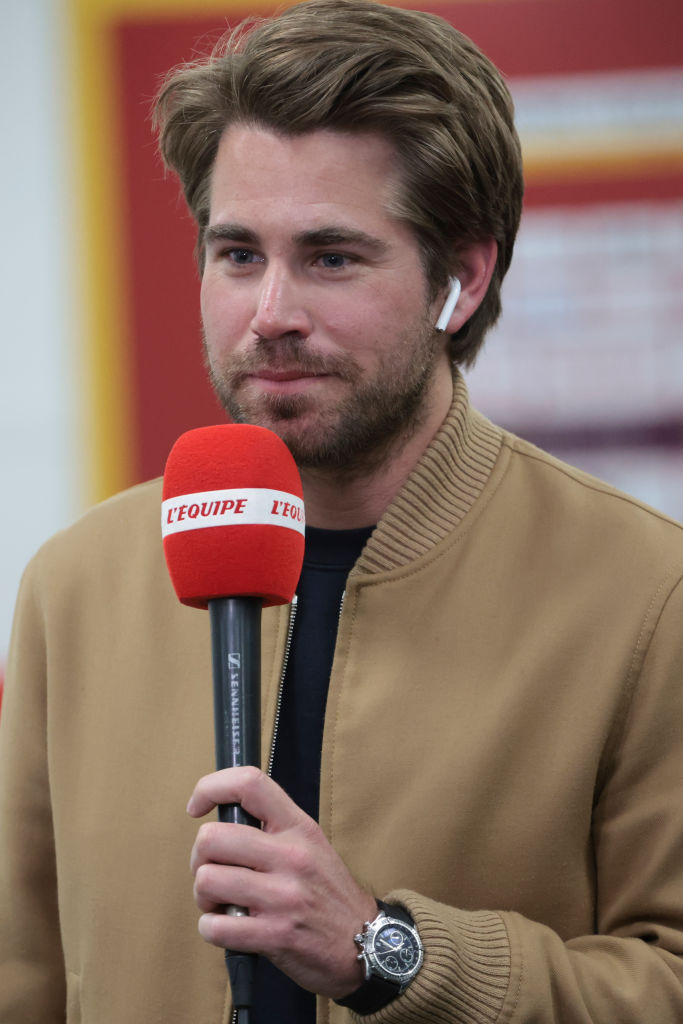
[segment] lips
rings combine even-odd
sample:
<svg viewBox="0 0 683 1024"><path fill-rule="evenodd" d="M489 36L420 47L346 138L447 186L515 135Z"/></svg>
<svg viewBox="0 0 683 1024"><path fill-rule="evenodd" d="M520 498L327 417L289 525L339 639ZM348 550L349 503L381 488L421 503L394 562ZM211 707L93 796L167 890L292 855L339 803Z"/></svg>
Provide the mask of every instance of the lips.
<svg viewBox="0 0 683 1024"><path fill-rule="evenodd" d="M252 370L242 378L244 384L252 386L264 394L278 395L282 396L286 395L303 394L316 387L319 383L330 380L333 375L325 372L317 372L299 367L284 369L265 368Z"/></svg>
<svg viewBox="0 0 683 1024"><path fill-rule="evenodd" d="M260 379L277 383L316 377L321 376L327 376L327 374L320 374L300 369L294 369L278 371L267 369L257 371L251 375Z"/></svg>

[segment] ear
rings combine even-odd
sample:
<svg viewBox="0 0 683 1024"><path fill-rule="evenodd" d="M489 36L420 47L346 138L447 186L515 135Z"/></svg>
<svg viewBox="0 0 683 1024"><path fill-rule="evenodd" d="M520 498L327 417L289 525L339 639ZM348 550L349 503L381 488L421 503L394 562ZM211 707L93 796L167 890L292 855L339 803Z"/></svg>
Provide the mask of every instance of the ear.
<svg viewBox="0 0 683 1024"><path fill-rule="evenodd" d="M455 273L460 284L460 292L455 306L448 316L449 297L453 297L452 285L442 290L434 303L434 321L439 323L439 328L450 334L455 334L474 313L485 297L496 264L497 254L497 242L492 238L484 241L473 243L458 249Z"/></svg>

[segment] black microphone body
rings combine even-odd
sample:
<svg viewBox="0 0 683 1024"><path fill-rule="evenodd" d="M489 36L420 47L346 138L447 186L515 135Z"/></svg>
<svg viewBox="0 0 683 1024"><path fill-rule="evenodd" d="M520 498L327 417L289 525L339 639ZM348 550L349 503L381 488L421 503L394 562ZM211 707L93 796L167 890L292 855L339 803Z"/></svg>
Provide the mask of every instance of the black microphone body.
<svg viewBox="0 0 683 1024"><path fill-rule="evenodd" d="M260 766L260 675L262 599L257 597L226 597L209 600L212 651L216 769L251 765ZM234 952L226 949L225 958L231 984L234 1008L244 1021L250 1006L256 959L254 954ZM218 805L219 821L260 827L260 822L246 812L237 804ZM225 913L237 916L248 913L243 908L228 906Z"/></svg>

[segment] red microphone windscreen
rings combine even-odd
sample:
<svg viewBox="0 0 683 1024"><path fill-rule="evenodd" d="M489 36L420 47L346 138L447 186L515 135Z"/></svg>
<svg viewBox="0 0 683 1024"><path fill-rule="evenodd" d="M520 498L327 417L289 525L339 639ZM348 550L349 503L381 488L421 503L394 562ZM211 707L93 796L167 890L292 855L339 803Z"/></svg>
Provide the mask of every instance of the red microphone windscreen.
<svg viewBox="0 0 683 1024"><path fill-rule="evenodd" d="M162 511L162 532L165 555L172 582L181 603L204 609L212 598L250 596L261 597L265 606L287 603L292 600L301 570L304 551L304 513L302 485L295 461L283 441L271 431L254 425L228 424L194 429L182 435L171 449L164 473Z"/></svg>

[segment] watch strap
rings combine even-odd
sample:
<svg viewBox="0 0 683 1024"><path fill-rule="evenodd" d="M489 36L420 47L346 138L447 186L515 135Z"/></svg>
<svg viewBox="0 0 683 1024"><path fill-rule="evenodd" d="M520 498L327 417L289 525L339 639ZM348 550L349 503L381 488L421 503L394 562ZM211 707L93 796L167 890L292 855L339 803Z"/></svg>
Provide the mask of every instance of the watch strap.
<svg viewBox="0 0 683 1024"><path fill-rule="evenodd" d="M400 984L373 974L368 980L364 981L358 989L346 998L335 1000L336 1004L349 1009L359 1015L366 1015L376 1012L394 1000L401 992ZM378 909L383 911L389 917L394 917L412 926L414 922L411 916L404 908L377 900Z"/></svg>
<svg viewBox="0 0 683 1024"><path fill-rule="evenodd" d="M336 1000L337 1005L350 1009L357 1014L364 1015L376 1012L394 1000L401 993L399 984L382 978L372 974L369 979L361 984L360 988L345 998Z"/></svg>

